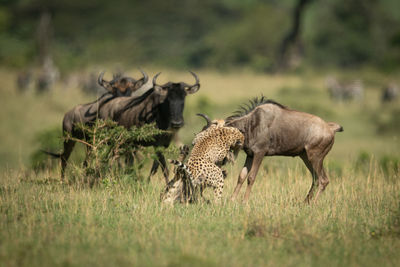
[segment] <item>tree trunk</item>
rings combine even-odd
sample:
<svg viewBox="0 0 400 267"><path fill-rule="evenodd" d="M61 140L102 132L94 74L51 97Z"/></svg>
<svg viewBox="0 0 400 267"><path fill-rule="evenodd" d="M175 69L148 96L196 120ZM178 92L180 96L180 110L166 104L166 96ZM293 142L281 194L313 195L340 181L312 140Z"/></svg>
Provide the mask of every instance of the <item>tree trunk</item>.
<svg viewBox="0 0 400 267"><path fill-rule="evenodd" d="M293 46L297 46L297 48L300 48L300 43L299 38L301 31L301 25L304 14L305 9L308 4L312 2L312 0L298 0L297 4L293 10L292 19L292 25L289 31L285 36L282 41L278 49L277 58L277 67L278 71L280 70L284 70L288 68L290 64L291 55L290 51Z"/></svg>

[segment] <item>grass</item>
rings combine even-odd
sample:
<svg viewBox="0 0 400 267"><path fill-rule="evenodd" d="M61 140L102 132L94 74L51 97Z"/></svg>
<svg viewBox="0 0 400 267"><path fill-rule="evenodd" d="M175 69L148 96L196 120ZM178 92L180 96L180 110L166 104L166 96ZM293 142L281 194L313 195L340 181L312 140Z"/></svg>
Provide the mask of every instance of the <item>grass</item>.
<svg viewBox="0 0 400 267"><path fill-rule="evenodd" d="M263 94L291 107L314 113L329 121L335 121L344 126L345 132L336 134L336 142L326 161L331 182L317 203L309 206L302 203L311 183L311 177L299 159L272 157L264 160L248 204L228 201L244 158L242 153L235 165L226 167L229 173L224 191L223 202L219 205L202 203L191 205L164 206L158 201L164 181L159 173L149 184L124 177L113 177L113 183L105 182L91 188L77 179L71 185L59 184L59 169L46 169L36 173L29 168L29 155L39 148L34 137L42 131L60 126L63 114L74 105L93 100L75 88L64 89L61 83L49 94L38 96L30 92L16 94L13 83L15 73L4 69L0 73L4 86L0 91L0 103L5 111L0 114L0 170L0 266L232 266L378 266L396 266L400 264L400 177L398 165L400 141L397 133L377 133L374 114L388 114L397 108L398 102L383 108L379 102L379 91L376 85L388 79L386 75L368 72L352 73L366 79L366 97L362 102L332 103L324 89L324 74L311 73L269 76L242 72L230 73L198 72L203 86L197 94L188 96L184 115L186 124L180 132L182 142L190 143L194 133L200 130L204 122L194 114L200 110L206 111L213 117L225 118L245 99ZM166 70L160 78L160 83L170 80L191 81L191 74ZM78 178L83 173L78 162L69 169L69 175ZM157 71L145 69L151 74Z"/></svg>
<svg viewBox="0 0 400 267"><path fill-rule="evenodd" d="M310 207L302 202L312 179L299 162L292 168L273 168L267 173L262 169L248 205L227 201L235 183L233 176L228 179L224 193L224 202L220 205L202 203L193 205L164 206L158 200L163 186L162 177L155 178L150 184L120 180L116 184L100 185L91 189L85 184L62 185L57 180L43 174L37 176L32 173L14 172L2 174L0 188L0 261L7 266L108 266L112 265L159 266L227 266L275 266L279 265L312 266L326 265L393 266L400 264L400 207L399 198L400 186L399 175L384 178L383 174L372 166L367 173L356 171L349 164L341 177L331 176L331 183L318 202Z"/></svg>

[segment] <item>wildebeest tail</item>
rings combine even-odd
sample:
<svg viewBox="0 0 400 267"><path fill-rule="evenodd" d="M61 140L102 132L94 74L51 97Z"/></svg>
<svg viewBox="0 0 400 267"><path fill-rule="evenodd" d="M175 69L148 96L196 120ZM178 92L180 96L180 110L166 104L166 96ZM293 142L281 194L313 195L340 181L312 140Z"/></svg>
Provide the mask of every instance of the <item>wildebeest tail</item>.
<svg viewBox="0 0 400 267"><path fill-rule="evenodd" d="M61 158L63 154L64 153L55 153L43 150L41 150L42 152L56 158Z"/></svg>
<svg viewBox="0 0 400 267"><path fill-rule="evenodd" d="M178 169L180 169L184 170L184 171L189 173L191 175L190 171L187 166L183 163L177 160L172 160L174 159L168 161L171 162L169 163L176 165Z"/></svg>
<svg viewBox="0 0 400 267"><path fill-rule="evenodd" d="M186 176L187 177L192 181L193 181L193 176L189 168L183 163L177 160L169 160L170 163L176 165L177 167L177 171L182 170Z"/></svg>
<svg viewBox="0 0 400 267"><path fill-rule="evenodd" d="M328 124L331 129L335 132L343 132L344 130L342 126L338 124L333 122L329 122Z"/></svg>

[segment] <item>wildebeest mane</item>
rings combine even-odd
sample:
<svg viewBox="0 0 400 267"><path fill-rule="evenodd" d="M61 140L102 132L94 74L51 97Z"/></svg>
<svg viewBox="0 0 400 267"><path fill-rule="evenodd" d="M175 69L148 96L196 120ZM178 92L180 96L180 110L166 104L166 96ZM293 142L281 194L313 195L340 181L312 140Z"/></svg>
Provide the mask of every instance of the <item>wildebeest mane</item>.
<svg viewBox="0 0 400 267"><path fill-rule="evenodd" d="M96 100L87 104L86 105L86 106L90 106L94 104L103 100L103 98L107 97L107 95L112 96L110 97L104 101L98 106L96 111L90 113L90 108L85 112L84 116L86 117L90 117L97 114L97 110L98 110L105 104L115 98L117 96L115 96L108 92L107 92L102 95Z"/></svg>
<svg viewBox="0 0 400 267"><path fill-rule="evenodd" d="M239 109L234 112L233 115L229 116L226 120L227 122L241 117L246 115L253 111L255 108L261 105L266 104L273 104L278 106L283 109L287 109L287 107L273 100L269 99L268 100L265 96L261 95L261 97L254 97L253 99L249 100L249 103L246 103L240 106Z"/></svg>
<svg viewBox="0 0 400 267"><path fill-rule="evenodd" d="M154 88L152 88L150 89L140 96L134 98L130 101L120 110L116 113L116 118L119 118L126 110L130 109L135 106L140 104L141 103L154 92Z"/></svg>

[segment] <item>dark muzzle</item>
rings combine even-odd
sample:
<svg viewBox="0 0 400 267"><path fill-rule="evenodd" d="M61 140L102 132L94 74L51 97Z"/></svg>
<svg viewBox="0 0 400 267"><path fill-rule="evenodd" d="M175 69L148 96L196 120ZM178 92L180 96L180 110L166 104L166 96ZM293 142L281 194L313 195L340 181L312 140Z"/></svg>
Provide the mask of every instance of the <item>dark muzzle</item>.
<svg viewBox="0 0 400 267"><path fill-rule="evenodd" d="M181 128L184 124L184 123L183 119L182 121L171 121L171 127L177 129L177 128Z"/></svg>

